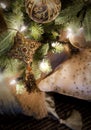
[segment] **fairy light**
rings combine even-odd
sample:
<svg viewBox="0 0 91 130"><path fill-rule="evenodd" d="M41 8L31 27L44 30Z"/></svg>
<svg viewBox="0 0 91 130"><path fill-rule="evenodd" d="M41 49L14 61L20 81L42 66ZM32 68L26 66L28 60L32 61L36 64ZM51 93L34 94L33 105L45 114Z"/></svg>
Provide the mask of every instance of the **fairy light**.
<svg viewBox="0 0 91 130"><path fill-rule="evenodd" d="M67 38L72 38L70 37L75 36L82 35L84 31L83 27L79 28L77 28L73 29L69 27L68 29L67 27Z"/></svg>
<svg viewBox="0 0 91 130"><path fill-rule="evenodd" d="M14 79L10 81L10 85L15 85L17 83L15 79Z"/></svg>
<svg viewBox="0 0 91 130"><path fill-rule="evenodd" d="M52 47L56 47L57 46L57 42L53 42L52 45Z"/></svg>
<svg viewBox="0 0 91 130"><path fill-rule="evenodd" d="M1 2L0 5L2 9L6 9L7 5L5 3Z"/></svg>
<svg viewBox="0 0 91 130"><path fill-rule="evenodd" d="M73 34L73 32L71 28L67 28L67 38L70 38Z"/></svg>
<svg viewBox="0 0 91 130"><path fill-rule="evenodd" d="M16 94L22 94L25 90L24 85L22 84L17 84L16 87Z"/></svg>
<svg viewBox="0 0 91 130"><path fill-rule="evenodd" d="M27 26L23 25L22 25L20 29L20 32L24 32L27 28Z"/></svg>
<svg viewBox="0 0 91 130"><path fill-rule="evenodd" d="M51 45L55 50L52 51L59 53L64 50L64 48L62 44L58 42L53 42Z"/></svg>
<svg viewBox="0 0 91 130"><path fill-rule="evenodd" d="M41 61L39 67L42 72L47 73L51 71L51 67L48 60L43 59L42 62Z"/></svg>

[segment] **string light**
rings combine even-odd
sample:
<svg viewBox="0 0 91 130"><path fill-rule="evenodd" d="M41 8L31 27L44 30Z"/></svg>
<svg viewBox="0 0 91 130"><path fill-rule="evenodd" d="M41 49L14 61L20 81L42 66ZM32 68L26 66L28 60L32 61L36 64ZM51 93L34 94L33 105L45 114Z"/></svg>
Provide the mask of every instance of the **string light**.
<svg viewBox="0 0 91 130"><path fill-rule="evenodd" d="M64 50L64 49L63 45L58 42L53 42L51 46L56 50L53 50L53 52L55 52L59 53Z"/></svg>
<svg viewBox="0 0 91 130"><path fill-rule="evenodd" d="M7 5L5 3L1 2L0 5L2 9L6 9Z"/></svg>
<svg viewBox="0 0 91 130"><path fill-rule="evenodd" d="M24 85L22 84L17 84L16 87L16 94L22 94L25 90Z"/></svg>
<svg viewBox="0 0 91 130"><path fill-rule="evenodd" d="M42 72L47 73L48 73L52 70L50 64L48 60L44 59L43 58L42 63L41 61L39 67Z"/></svg>
<svg viewBox="0 0 91 130"><path fill-rule="evenodd" d="M15 79L14 79L10 81L10 85L15 85L17 83Z"/></svg>
<svg viewBox="0 0 91 130"><path fill-rule="evenodd" d="M52 46L53 47L55 47L57 43L57 42L54 43L53 41Z"/></svg>
<svg viewBox="0 0 91 130"><path fill-rule="evenodd" d="M81 28L77 28L73 30L72 28L67 28L67 38L69 38L75 35L75 36L78 35L76 36L80 35L79 36L83 34L84 32L84 30L82 26Z"/></svg>
<svg viewBox="0 0 91 130"><path fill-rule="evenodd" d="M67 38L70 38L72 36L73 32L71 28L67 28Z"/></svg>
<svg viewBox="0 0 91 130"><path fill-rule="evenodd" d="M27 28L27 26L23 25L20 27L20 32L24 32Z"/></svg>
<svg viewBox="0 0 91 130"><path fill-rule="evenodd" d="M10 84L9 82L10 85L14 85L16 89L16 94L22 94L25 90L25 89L24 85L18 82L19 79L20 81L19 77L18 79L14 79L10 80Z"/></svg>

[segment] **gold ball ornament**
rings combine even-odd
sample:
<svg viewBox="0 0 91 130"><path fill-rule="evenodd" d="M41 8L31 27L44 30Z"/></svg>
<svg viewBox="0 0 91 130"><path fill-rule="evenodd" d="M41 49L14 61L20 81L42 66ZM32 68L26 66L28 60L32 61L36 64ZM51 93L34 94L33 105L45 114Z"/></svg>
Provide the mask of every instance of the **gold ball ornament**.
<svg viewBox="0 0 91 130"><path fill-rule="evenodd" d="M26 11L31 19L36 22L39 23L47 23L52 21L59 15L61 7L61 1L59 0L25 0L25 5Z"/></svg>

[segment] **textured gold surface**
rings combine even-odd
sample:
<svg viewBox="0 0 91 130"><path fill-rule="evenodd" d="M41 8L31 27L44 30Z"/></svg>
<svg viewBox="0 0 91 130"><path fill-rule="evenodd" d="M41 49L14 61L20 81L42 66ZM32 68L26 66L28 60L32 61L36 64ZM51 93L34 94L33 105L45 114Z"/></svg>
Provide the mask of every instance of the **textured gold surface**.
<svg viewBox="0 0 91 130"><path fill-rule="evenodd" d="M14 46L13 46L8 54L10 56L16 59L18 59L25 62L26 63L31 63L33 58L33 55L38 48L38 47L42 44L35 41L33 41L24 37L21 33L18 32L15 38L15 42Z"/></svg>
<svg viewBox="0 0 91 130"><path fill-rule="evenodd" d="M26 11L31 19L35 21L35 22L42 23L47 23L52 21L57 17L59 13L61 8L61 4L60 0L25 0L25 3Z"/></svg>

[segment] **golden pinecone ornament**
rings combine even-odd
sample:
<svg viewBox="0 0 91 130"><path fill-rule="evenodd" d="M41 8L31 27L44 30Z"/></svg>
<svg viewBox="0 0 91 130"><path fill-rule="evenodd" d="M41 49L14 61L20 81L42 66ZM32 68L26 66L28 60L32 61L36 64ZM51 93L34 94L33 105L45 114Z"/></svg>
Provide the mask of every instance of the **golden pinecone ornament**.
<svg viewBox="0 0 91 130"><path fill-rule="evenodd" d="M23 61L28 64L29 63L31 63L33 59L33 56L35 52L39 47L41 44L41 43L28 39L23 36L24 35L18 32L17 33L15 37L14 44L8 54L10 57L21 60L22 61Z"/></svg>
<svg viewBox="0 0 91 130"><path fill-rule="evenodd" d="M26 11L31 19L35 21L35 22L42 23L47 23L52 21L59 15L61 7L61 1L59 0L25 0L25 3Z"/></svg>

